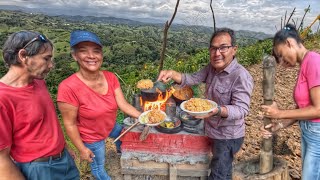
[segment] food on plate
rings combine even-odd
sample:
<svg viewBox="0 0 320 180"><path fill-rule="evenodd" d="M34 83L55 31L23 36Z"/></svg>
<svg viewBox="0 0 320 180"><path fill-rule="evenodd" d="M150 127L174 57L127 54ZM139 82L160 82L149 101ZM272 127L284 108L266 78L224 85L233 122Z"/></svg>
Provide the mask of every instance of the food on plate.
<svg viewBox="0 0 320 180"><path fill-rule="evenodd" d="M148 117L145 113L145 115L143 115L140 117L140 121L143 125L144 124L148 123Z"/></svg>
<svg viewBox="0 0 320 180"><path fill-rule="evenodd" d="M147 124L145 123L152 124L156 124L162 122L165 118L166 117L164 113L162 111L158 110L152 110L150 111L146 114L141 117L141 119L142 123Z"/></svg>
<svg viewBox="0 0 320 180"><path fill-rule="evenodd" d="M148 119L148 123L153 124L155 124L160 122L164 120L165 119L165 115L159 110L151 110L148 114L147 112Z"/></svg>
<svg viewBox="0 0 320 180"><path fill-rule="evenodd" d="M179 86L174 86L175 92L174 90L173 96L181 100L187 100L193 97L193 90L188 86L181 87Z"/></svg>
<svg viewBox="0 0 320 180"><path fill-rule="evenodd" d="M150 79L143 79L137 82L137 88L142 89L149 89L153 88L154 84L153 83Z"/></svg>
<svg viewBox="0 0 320 180"><path fill-rule="evenodd" d="M191 98L191 99L187 101L184 105L184 108L189 111L196 112L200 112L207 111L213 108L213 106L210 102L205 99L197 98Z"/></svg>

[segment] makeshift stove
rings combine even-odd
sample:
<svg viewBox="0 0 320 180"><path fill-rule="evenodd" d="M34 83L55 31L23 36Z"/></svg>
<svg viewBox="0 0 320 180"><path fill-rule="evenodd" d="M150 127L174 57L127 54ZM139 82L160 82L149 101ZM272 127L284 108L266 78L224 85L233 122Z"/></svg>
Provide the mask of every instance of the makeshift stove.
<svg viewBox="0 0 320 180"><path fill-rule="evenodd" d="M165 95L155 101L147 101L140 95L134 95L133 104L137 109L144 111L154 108L159 108L166 113L170 121L180 121L181 125L179 131L171 132L173 131L163 132L158 126L154 127L150 127L149 133L143 141L140 140L141 133L145 127L143 125L139 125L127 133L120 139L122 142L121 169L125 180L131 179L131 175L162 175L169 176L171 180L175 179L179 176L192 177L199 177L204 180L208 175L208 173L211 151L211 145L208 137L205 135L203 125L204 127L203 120L190 120L186 114L177 105L175 101L165 94ZM124 122L130 122L130 118L126 118Z"/></svg>
<svg viewBox="0 0 320 180"><path fill-rule="evenodd" d="M162 92L158 92L158 94L150 96L150 94L135 94L133 100L133 106L139 110L144 112L145 111L153 109L158 109L164 111L167 115L165 122L161 125L155 127L159 132L171 134L180 132L181 131L198 134L199 132L203 131L203 127L199 125L202 119L196 119L189 115L185 112L183 112L179 106L181 102L177 102L174 100L175 98L170 97L175 89L171 89L168 91ZM172 127L166 127L166 124L175 125ZM134 122L133 118L131 121Z"/></svg>

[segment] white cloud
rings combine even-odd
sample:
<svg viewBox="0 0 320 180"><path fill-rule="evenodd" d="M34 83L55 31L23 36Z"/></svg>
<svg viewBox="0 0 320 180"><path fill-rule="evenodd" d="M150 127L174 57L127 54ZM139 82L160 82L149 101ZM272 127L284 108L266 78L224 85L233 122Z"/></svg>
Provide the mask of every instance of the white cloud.
<svg viewBox="0 0 320 180"><path fill-rule="evenodd" d="M319 13L320 5L319 0L307 0L303 1L299 0L218 0L220 1L213 0L213 7L216 19L216 25L219 27L229 27L238 30L242 29L247 30L260 31L272 34L276 31L275 26L279 27L281 16L282 18L287 10L287 18L295 6L296 11L294 18L300 20L304 14L304 10L310 3L311 7L311 12L307 14L305 21L305 25L309 25ZM133 19L149 19L150 21L163 22L170 19L175 8L176 0L92 0L1 0L0 5L21 5L34 8L40 8L53 11L59 14L75 15L110 16ZM213 26L212 16L210 8L210 0L182 0L180 3L174 23L180 23L190 25L202 25Z"/></svg>

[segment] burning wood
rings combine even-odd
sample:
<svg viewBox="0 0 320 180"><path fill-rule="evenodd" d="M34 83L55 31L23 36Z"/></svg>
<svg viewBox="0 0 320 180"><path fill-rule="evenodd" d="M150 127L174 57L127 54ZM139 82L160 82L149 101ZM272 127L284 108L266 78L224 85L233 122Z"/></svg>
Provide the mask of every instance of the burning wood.
<svg viewBox="0 0 320 180"><path fill-rule="evenodd" d="M143 111L152 110L160 110L165 111L166 106L165 105L166 102L171 96L174 92L175 90L172 86L168 91L167 89L164 97L162 91L157 88L156 89L157 94L158 92L158 96L156 101L147 101L140 97L140 104L142 108L143 106ZM147 137L149 133L150 129L150 127L149 126L145 126L145 127L140 135L140 141L144 141Z"/></svg>
<svg viewBox="0 0 320 180"><path fill-rule="evenodd" d="M174 92L175 90L172 86L168 91L167 89L164 97L163 94L158 88L156 88L156 92L158 92L158 96L156 101L145 101L141 96L140 100L140 104L142 108L143 106L143 111L151 110L155 109L165 111L165 104L166 102L171 96Z"/></svg>

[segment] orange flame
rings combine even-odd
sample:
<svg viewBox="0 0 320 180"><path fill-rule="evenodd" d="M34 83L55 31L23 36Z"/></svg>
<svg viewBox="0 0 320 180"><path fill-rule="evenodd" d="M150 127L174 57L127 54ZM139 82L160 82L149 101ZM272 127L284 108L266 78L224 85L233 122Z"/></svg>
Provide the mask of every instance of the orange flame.
<svg viewBox="0 0 320 180"><path fill-rule="evenodd" d="M143 111L151 110L155 109L165 111L165 104L166 102L171 96L174 92L175 90L172 86L170 89L166 91L165 96L163 96L161 91L158 89L155 90L159 93L159 94L156 101L151 102L149 101L144 101L144 103L141 97L140 99L141 106L143 106Z"/></svg>

